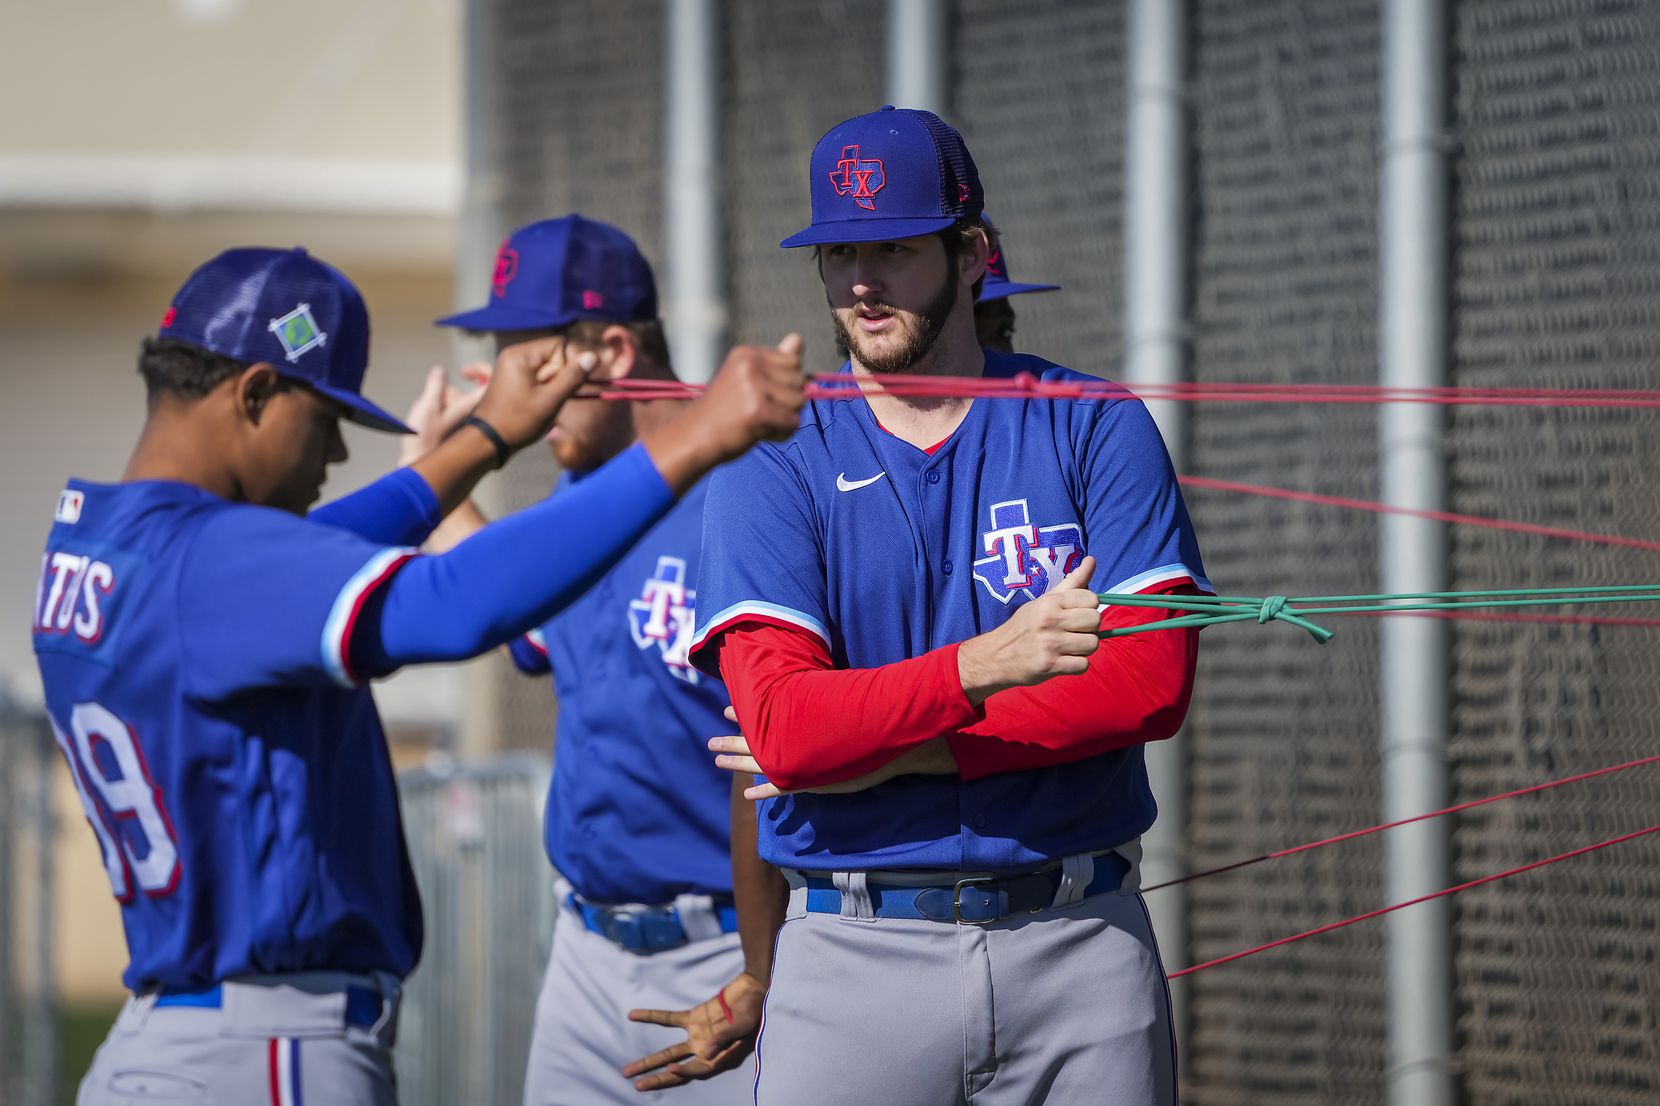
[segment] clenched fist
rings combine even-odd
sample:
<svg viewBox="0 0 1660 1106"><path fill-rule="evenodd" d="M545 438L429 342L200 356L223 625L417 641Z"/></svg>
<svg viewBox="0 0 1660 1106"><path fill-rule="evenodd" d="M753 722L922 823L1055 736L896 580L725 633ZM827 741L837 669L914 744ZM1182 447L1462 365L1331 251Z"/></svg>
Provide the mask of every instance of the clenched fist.
<svg viewBox="0 0 1660 1106"><path fill-rule="evenodd" d="M776 347L734 346L704 393L673 421L644 439L646 448L668 485L678 493L689 487L708 470L741 455L758 441L787 439L797 429L805 399L805 379L801 370L802 339L791 333Z"/></svg>
<svg viewBox="0 0 1660 1106"><path fill-rule="evenodd" d="M774 348L755 346L733 347L705 392L692 406L685 417L704 421L712 440L724 460L732 460L758 441L787 439L797 428L804 403L805 379L801 370L802 338L792 333Z"/></svg>
<svg viewBox="0 0 1660 1106"><path fill-rule="evenodd" d="M958 673L969 700L977 705L996 692L1011 687L1036 685L1059 675L1080 674L1087 670L1088 659L1099 647L1099 597L1087 586L1095 568L1095 558L1087 556L1058 585L1023 606L1001 626L962 643L958 652Z"/></svg>

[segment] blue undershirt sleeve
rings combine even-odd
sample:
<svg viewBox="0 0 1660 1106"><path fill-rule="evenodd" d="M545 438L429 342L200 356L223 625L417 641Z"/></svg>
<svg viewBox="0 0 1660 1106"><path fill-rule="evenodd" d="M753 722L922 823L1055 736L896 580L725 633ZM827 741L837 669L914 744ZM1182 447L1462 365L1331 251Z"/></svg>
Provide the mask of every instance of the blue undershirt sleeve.
<svg viewBox="0 0 1660 1106"><path fill-rule="evenodd" d="M307 516L311 521L347 530L378 544L419 547L441 522L439 501L434 491L414 469L404 466L357 491L318 507Z"/></svg>
<svg viewBox="0 0 1660 1106"><path fill-rule="evenodd" d="M465 659L512 640L543 623L582 594L673 505L675 498L642 445L637 444L560 494L489 525L445 554L412 558L369 600L350 643L355 670L369 677L384 676L406 664Z"/></svg>
<svg viewBox="0 0 1660 1106"><path fill-rule="evenodd" d="M507 643L507 648L511 659L517 669L526 675L533 676L545 675L551 671L550 661L546 653L539 650L528 633Z"/></svg>

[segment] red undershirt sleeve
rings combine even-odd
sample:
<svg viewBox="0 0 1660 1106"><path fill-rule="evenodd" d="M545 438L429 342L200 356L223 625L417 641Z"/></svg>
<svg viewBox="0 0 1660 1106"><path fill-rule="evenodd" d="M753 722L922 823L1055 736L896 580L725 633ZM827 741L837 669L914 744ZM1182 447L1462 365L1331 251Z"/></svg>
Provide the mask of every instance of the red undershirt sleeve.
<svg viewBox="0 0 1660 1106"><path fill-rule="evenodd" d="M972 726L982 716L963 693L957 667L957 644L937 649L911 659L869 669L835 669L824 643L807 632L746 621L725 631L716 644L718 665L752 753L769 781L782 790L800 790L840 782L871 772L913 748Z"/></svg>
<svg viewBox="0 0 1660 1106"><path fill-rule="evenodd" d="M1198 629L1190 628L1105 639L1083 675L1057 677L1037 686L1008 689L992 695L985 703L984 717L947 739L963 780L1058 765L1172 736L1180 727L1189 706L1197 657ZM1141 607L1107 607L1100 622L1104 629L1156 622L1172 616L1172 611ZM1199 594L1189 584L1149 594Z"/></svg>

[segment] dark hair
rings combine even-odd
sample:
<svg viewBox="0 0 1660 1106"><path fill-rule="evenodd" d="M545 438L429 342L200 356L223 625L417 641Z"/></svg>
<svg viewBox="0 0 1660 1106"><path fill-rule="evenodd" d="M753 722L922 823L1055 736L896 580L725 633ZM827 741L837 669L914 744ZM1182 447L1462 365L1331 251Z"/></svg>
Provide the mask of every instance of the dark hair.
<svg viewBox="0 0 1660 1106"><path fill-rule="evenodd" d="M660 320L652 319L638 322L614 323L601 320L579 320L562 329L569 340L588 348L596 348L600 345L604 330L613 325L623 326L630 332L645 358L655 367L664 371L670 371L672 367L666 337Z"/></svg>
<svg viewBox="0 0 1660 1106"><path fill-rule="evenodd" d="M962 250L983 234L988 244L988 257L995 256L998 248L997 232L981 218L961 221L939 233L950 268L954 269ZM971 304L978 299L985 278L983 273L971 288Z"/></svg>
<svg viewBox="0 0 1660 1106"><path fill-rule="evenodd" d="M206 396L226 380L243 372L249 363L222 355L176 339L146 338L142 345L137 369L145 382L148 402L152 407L165 397L194 402Z"/></svg>

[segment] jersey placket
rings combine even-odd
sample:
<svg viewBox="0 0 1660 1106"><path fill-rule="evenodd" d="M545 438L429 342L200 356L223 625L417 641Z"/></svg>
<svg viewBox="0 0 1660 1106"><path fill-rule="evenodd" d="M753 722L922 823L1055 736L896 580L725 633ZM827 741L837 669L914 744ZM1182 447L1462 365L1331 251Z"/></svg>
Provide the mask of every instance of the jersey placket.
<svg viewBox="0 0 1660 1106"><path fill-rule="evenodd" d="M952 462L961 430L959 426L959 432L926 460L918 473L916 488L922 507L918 538L920 560L925 569L926 624L935 629L929 648L938 648L950 642L938 640L941 609L950 610L949 599L941 594L955 585L957 567L951 544ZM970 789L957 780L955 787L958 826L957 863L961 868L969 822Z"/></svg>

